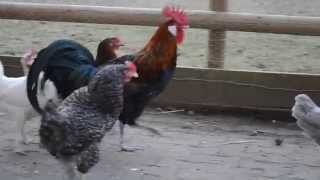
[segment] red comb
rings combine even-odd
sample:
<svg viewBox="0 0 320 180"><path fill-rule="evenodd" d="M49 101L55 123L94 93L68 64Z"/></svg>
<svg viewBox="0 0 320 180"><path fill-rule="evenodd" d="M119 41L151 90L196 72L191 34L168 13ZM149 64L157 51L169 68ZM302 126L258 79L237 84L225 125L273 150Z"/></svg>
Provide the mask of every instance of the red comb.
<svg viewBox="0 0 320 180"><path fill-rule="evenodd" d="M129 68L131 70L136 72L137 69L135 64L129 61L126 61L125 63Z"/></svg>
<svg viewBox="0 0 320 180"><path fill-rule="evenodd" d="M189 22L188 17L184 11L184 10L174 7L169 6L165 6L162 11L162 14L167 17L169 17L176 21L179 24L183 26L189 25Z"/></svg>

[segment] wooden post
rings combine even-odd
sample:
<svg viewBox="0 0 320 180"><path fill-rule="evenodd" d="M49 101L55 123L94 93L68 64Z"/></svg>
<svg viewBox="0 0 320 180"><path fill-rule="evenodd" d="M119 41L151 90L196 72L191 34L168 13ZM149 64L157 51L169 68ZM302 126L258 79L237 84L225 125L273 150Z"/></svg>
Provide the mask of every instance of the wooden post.
<svg viewBox="0 0 320 180"><path fill-rule="evenodd" d="M223 68L224 66L224 58L225 44L226 32L224 31L219 31L211 30L209 31L208 44L208 67L211 68ZM227 0L210 0L210 9L213 11L218 11L216 12L222 11L226 11L227 9Z"/></svg>

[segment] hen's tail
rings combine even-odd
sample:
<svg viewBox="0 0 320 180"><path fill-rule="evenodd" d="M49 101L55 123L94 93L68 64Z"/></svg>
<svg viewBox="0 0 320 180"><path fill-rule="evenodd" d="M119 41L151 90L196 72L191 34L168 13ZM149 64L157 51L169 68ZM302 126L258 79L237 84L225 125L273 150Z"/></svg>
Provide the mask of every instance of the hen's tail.
<svg viewBox="0 0 320 180"><path fill-rule="evenodd" d="M302 129L303 129L306 134L312 138L320 145L320 108L312 101L310 97L304 94L300 94L295 97L295 103L292 109L292 116L296 118L297 120L297 125Z"/></svg>
<svg viewBox="0 0 320 180"><path fill-rule="evenodd" d="M38 52L37 51L36 49L32 48L25 52L20 60L20 62L22 66L24 74L25 75L27 75L29 71L30 66L32 65L36 57Z"/></svg>
<svg viewBox="0 0 320 180"><path fill-rule="evenodd" d="M63 142L66 136L65 130L66 122L57 112L56 110L58 106L58 104L52 101L48 101L44 108L42 116L41 123L39 131L40 141L41 145L47 149L53 156L56 156L57 154L60 150Z"/></svg>

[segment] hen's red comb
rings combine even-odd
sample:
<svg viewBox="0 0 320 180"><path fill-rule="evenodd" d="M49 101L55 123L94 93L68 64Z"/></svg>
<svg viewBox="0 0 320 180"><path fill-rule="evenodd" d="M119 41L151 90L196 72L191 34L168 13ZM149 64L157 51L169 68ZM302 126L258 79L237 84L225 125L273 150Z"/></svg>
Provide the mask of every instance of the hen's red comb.
<svg viewBox="0 0 320 180"><path fill-rule="evenodd" d="M135 64L129 61L126 61L125 63L129 68L130 70L136 72L137 69Z"/></svg>
<svg viewBox="0 0 320 180"><path fill-rule="evenodd" d="M184 11L184 10L174 7L170 6L165 6L162 11L162 14L167 17L169 17L173 19L179 24L183 26L185 26L189 25L189 22L188 17Z"/></svg>

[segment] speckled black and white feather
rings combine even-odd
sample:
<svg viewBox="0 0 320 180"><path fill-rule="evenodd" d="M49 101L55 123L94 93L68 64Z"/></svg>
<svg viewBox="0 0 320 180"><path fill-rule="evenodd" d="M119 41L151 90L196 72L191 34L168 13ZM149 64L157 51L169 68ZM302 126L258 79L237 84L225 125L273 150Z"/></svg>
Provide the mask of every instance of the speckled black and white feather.
<svg viewBox="0 0 320 180"><path fill-rule="evenodd" d="M96 74L86 87L83 87L75 91L69 96L58 106L54 102L49 102L46 106L45 111L42 117L40 131L40 139L41 143L51 154L59 159L68 160L74 160L80 172L85 173L98 162L99 156L99 152L98 145L104 136L106 131L110 130L118 118L123 106L123 88L125 76L128 69L126 65L111 65L103 68Z"/></svg>

